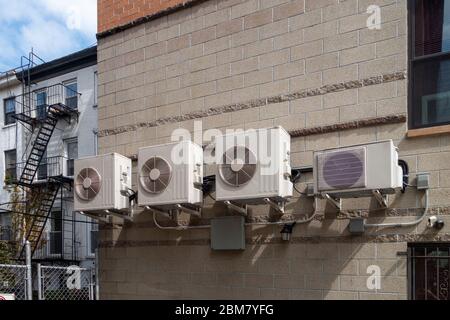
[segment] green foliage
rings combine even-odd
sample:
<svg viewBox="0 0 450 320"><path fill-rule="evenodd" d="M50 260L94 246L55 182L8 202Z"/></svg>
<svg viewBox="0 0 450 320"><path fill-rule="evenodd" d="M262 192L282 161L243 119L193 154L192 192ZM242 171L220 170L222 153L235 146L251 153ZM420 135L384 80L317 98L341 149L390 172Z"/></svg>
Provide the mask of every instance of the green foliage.
<svg viewBox="0 0 450 320"><path fill-rule="evenodd" d="M13 254L10 245L5 241L0 241L0 264L6 264L11 263L11 259L13 258Z"/></svg>

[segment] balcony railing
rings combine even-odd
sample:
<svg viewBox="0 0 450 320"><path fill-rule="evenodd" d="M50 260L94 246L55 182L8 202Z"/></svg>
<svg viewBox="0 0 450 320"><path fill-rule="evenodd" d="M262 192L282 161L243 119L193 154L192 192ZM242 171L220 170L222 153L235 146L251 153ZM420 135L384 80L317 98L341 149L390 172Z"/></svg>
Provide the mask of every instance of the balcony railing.
<svg viewBox="0 0 450 320"><path fill-rule="evenodd" d="M65 107L67 111L76 111L78 107L81 94L68 87L63 84L54 85L39 89L17 96L15 100L16 106L16 113L15 117L22 121L21 117L26 117L38 120L42 120L46 118L49 106L58 105Z"/></svg>
<svg viewBox="0 0 450 320"><path fill-rule="evenodd" d="M38 168L35 178L36 181L46 180L50 178L57 177L72 177L74 173L74 161L65 157L61 156L55 156L51 157L43 158ZM21 162L16 165L16 168L10 169L17 173L21 173L25 168L26 162ZM15 175L18 176L18 174Z"/></svg>

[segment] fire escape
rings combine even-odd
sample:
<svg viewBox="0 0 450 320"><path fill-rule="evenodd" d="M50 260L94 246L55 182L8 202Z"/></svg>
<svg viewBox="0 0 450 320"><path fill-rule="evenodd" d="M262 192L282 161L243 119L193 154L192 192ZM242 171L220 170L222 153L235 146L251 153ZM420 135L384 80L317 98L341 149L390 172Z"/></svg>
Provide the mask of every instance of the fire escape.
<svg viewBox="0 0 450 320"><path fill-rule="evenodd" d="M31 80L30 69L34 66L32 60L28 58L29 68L22 68L22 95L16 97L16 114L12 116L23 126L25 147L23 151L23 163L17 163L16 171L17 177L12 183L23 190L26 213L31 217L24 240L30 242L32 255L41 247L43 235L45 228L57 199L65 191L70 191L73 185L73 179L66 173L70 169L63 156L47 158L47 150L52 136L59 122L64 120L69 124L73 121L78 121L79 114L77 108L80 94L61 83L33 90ZM18 255L18 259L25 259L25 241ZM61 239L63 247L66 239Z"/></svg>

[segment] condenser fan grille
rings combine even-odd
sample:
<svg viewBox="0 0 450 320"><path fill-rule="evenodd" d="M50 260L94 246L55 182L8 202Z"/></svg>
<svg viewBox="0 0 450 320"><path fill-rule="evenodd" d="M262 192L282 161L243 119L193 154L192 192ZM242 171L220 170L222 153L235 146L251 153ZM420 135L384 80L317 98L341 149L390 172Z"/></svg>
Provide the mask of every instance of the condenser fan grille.
<svg viewBox="0 0 450 320"><path fill-rule="evenodd" d="M319 155L319 168L321 168L319 176L319 188L322 190L339 189L362 188L366 186L366 155L365 148L360 148L358 149L330 153L326 154Z"/></svg>
<svg viewBox="0 0 450 320"><path fill-rule="evenodd" d="M158 157L153 157L146 161L141 169L139 180L140 180L141 185L147 192L156 194L164 191L168 186L171 179L172 174L172 170L170 165L165 159Z"/></svg>
<svg viewBox="0 0 450 320"><path fill-rule="evenodd" d="M92 200L97 196L100 191L101 187L101 177L97 170L93 168L86 168L81 170L77 176L75 180L75 191L78 197L83 200L88 201Z"/></svg>
<svg viewBox="0 0 450 320"><path fill-rule="evenodd" d="M222 180L229 185L237 187L247 184L251 180L255 174L256 170L256 158L252 152L248 148L235 146L236 147L231 148L224 153L222 161L223 161L219 168L219 172Z"/></svg>

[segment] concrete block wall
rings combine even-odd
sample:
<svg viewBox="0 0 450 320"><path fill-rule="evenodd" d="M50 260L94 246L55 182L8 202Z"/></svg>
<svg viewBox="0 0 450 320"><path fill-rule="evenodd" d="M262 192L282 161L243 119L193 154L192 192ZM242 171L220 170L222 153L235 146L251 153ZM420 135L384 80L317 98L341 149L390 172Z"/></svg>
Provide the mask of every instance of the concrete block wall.
<svg viewBox="0 0 450 320"><path fill-rule="evenodd" d="M99 39L99 153L118 152L133 158L139 147L168 142L173 129L184 128L194 132L194 121L201 121L203 129L258 128L281 125L292 133L292 166L311 166L313 151L329 148L392 138L410 167L412 185L417 172L426 171L431 173L430 201L433 211L448 221L450 184L446 179L450 154L448 135L407 139L407 35L407 0L207 0ZM379 211L371 200L344 201L345 213L338 215L319 200L319 217L309 224L296 226L291 244L282 243L278 226L247 227L247 249L243 252L212 252L209 247L209 230L163 231L156 229L149 214L144 213L136 217L136 221L122 226L103 226L101 233L101 285L103 298L183 298L374 299L405 299L407 295L406 257L398 254L406 251L408 241L449 240L448 228L435 232L427 230L424 223L408 229L371 230L362 237L351 237L347 230L348 218L357 215L368 217L370 221L409 221L421 214L423 195L411 188L404 194L389 198L392 210ZM288 206L288 216L300 217L312 213L312 201L297 194ZM227 213L223 206L207 199L202 220L191 219L193 224L208 224L209 218ZM369 265L379 265L382 271L382 288L374 292L366 287ZM381 30L369 30L366 25L368 5L380 5L382 21ZM267 221L274 214L265 206L251 206L249 221ZM304 189L312 177L306 174L298 187Z"/></svg>

